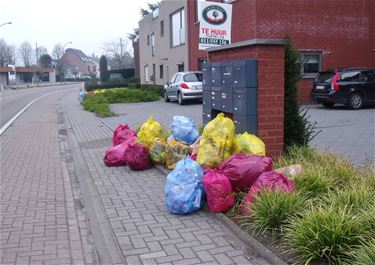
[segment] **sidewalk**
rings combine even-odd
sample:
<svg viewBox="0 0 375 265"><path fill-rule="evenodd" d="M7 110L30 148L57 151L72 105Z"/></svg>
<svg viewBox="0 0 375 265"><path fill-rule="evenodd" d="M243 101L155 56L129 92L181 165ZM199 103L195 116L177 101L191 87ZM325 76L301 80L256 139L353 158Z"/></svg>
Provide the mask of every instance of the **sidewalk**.
<svg viewBox="0 0 375 265"><path fill-rule="evenodd" d="M54 86L65 85L69 85L77 83L83 83L81 82L62 82L64 83L58 82L41 82L37 83L30 83L14 85L8 85L4 87L3 86L3 90L17 89L22 89L34 87L39 87Z"/></svg>
<svg viewBox="0 0 375 265"><path fill-rule="evenodd" d="M86 220L85 213L81 207L79 190L68 170L65 151L67 147L65 131L60 129L61 123L59 108L63 93L53 94L41 99L30 107L0 138L1 150L1 256L0 264L97 264L95 253Z"/></svg>
<svg viewBox="0 0 375 265"><path fill-rule="evenodd" d="M103 120L88 112L84 112L77 100L77 92L69 94L63 98L62 103L65 125L70 146L74 165L84 198L85 207L90 217L90 223L95 243L102 236L103 245L96 245L99 258L116 263L141 264L269 264L264 259L257 257L253 250L244 244L210 214L204 210L185 216L174 215L167 212L164 200L164 186L165 176L155 168L146 171L138 172L133 171L126 167L106 167L102 160L106 150L112 143L112 137L113 129ZM120 123L127 123L124 117L118 117Z"/></svg>

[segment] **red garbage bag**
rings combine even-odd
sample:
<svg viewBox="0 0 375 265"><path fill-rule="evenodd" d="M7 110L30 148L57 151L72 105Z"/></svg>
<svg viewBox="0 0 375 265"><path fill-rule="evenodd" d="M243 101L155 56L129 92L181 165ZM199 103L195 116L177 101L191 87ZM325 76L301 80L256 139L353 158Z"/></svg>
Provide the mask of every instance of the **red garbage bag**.
<svg viewBox="0 0 375 265"><path fill-rule="evenodd" d="M215 169L208 169L203 178L203 186L207 196L207 201L209 210L213 212L223 212L229 210L233 206L235 202L235 198L233 192L232 186L229 179L219 170Z"/></svg>
<svg viewBox="0 0 375 265"><path fill-rule="evenodd" d="M236 191L248 191L254 182L261 173L272 170L272 160L270 157L251 155L250 154L236 153L220 164L219 167L226 176L228 177L232 184L233 189Z"/></svg>
<svg viewBox="0 0 375 265"><path fill-rule="evenodd" d="M135 143L130 145L129 146L125 152L125 156L124 158L127 165L133 170L137 171L149 169L152 165L148 155L149 151L147 147L141 144L137 144Z"/></svg>
<svg viewBox="0 0 375 265"><path fill-rule="evenodd" d="M133 137L122 143L118 145L110 147L106 152L105 156L103 160L106 166L122 166L126 165L125 158L124 160L125 153L130 144L134 144L136 142L137 138L133 136Z"/></svg>
<svg viewBox="0 0 375 265"><path fill-rule="evenodd" d="M113 135L113 146L115 146L122 143L131 138L138 135L135 132L131 129L130 129L128 125L123 125L119 124L115 129Z"/></svg>
<svg viewBox="0 0 375 265"><path fill-rule="evenodd" d="M255 202L255 197L257 193L264 189L267 189L273 191L278 189L284 192L292 192L294 189L294 182L282 174L272 171L268 171L270 172L265 172L260 175L251 187L249 191L243 200L240 207L240 211L242 215L251 215L251 204Z"/></svg>

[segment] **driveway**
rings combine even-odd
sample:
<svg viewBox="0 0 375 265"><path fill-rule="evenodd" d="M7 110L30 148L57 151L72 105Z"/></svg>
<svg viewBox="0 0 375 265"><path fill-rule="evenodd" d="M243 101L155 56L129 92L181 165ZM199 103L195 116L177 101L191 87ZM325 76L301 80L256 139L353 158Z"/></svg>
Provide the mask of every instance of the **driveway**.
<svg viewBox="0 0 375 265"><path fill-rule="evenodd" d="M369 159L374 165L375 157L375 108L366 108L356 111L350 110L342 106L335 107L331 109L326 109L319 105L310 105L309 108L310 121L317 121L317 129L322 130L313 140L310 145L322 150L328 149L351 160L356 164L363 164L365 159ZM140 125L138 121L142 120L146 121L149 115L153 115L155 119L161 123L165 128L169 128L171 122L174 115L183 115L191 118L195 121L197 126L202 124L202 104L198 102L194 102L181 106L174 102L166 103L162 101L147 103L121 104L115 104L111 105L111 110L120 115L118 117L106 118L106 123L109 127L113 128L120 123L128 123L131 127L135 128Z"/></svg>

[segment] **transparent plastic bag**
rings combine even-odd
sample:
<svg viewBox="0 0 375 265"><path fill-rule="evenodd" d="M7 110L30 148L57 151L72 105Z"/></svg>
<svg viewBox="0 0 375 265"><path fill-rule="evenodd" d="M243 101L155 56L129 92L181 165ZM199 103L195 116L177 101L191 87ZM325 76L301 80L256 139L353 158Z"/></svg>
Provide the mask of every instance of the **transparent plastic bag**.
<svg viewBox="0 0 375 265"><path fill-rule="evenodd" d="M193 120L184 116L174 116L173 119L171 126L171 131L173 136L175 140L180 142L184 142L190 145L194 143L199 136L199 133L195 126L195 124Z"/></svg>
<svg viewBox="0 0 375 265"><path fill-rule="evenodd" d="M154 165L161 165L165 164L165 158L166 140L163 138L156 138L149 151L149 156Z"/></svg>
<svg viewBox="0 0 375 265"><path fill-rule="evenodd" d="M233 151L233 145L235 130L235 126L233 122L230 118L226 118L223 113L219 113L216 118L211 121L206 125L200 138L200 143L197 157L197 161L201 166L215 167L222 161L229 157Z"/></svg>
<svg viewBox="0 0 375 265"><path fill-rule="evenodd" d="M138 139L137 143L142 144L149 148L150 148L156 138L160 138L163 132L163 129L159 122L154 121L153 117L151 115L147 122L144 123L141 127L139 132L137 136L139 138Z"/></svg>
<svg viewBox="0 0 375 265"><path fill-rule="evenodd" d="M245 132L245 133L237 135L234 139L234 153L245 153L255 155L260 155L265 156L266 154L266 150L264 142L261 139L254 135L247 132Z"/></svg>

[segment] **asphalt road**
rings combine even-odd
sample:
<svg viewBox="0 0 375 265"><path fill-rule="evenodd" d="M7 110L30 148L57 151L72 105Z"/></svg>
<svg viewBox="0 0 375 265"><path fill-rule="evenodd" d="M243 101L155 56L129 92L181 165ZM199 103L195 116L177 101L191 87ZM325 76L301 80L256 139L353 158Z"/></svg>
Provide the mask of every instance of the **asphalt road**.
<svg viewBox="0 0 375 265"><path fill-rule="evenodd" d="M321 132L311 141L310 145L321 150L330 150L353 161L354 163L359 165L364 163L366 159L371 161L375 166L375 107L370 107L355 111L349 109L343 106L336 106L331 109L327 109L319 105L308 106L309 121L317 123L317 129ZM192 118L198 125L202 124L202 104L195 102L181 106L175 102L167 103L163 101L149 103L117 104L111 105L111 109L116 113L120 114L119 117L109 118L105 119L107 124L113 128L120 123L128 123L131 127L136 128L139 124L140 120L146 121L151 114L155 119L168 128L174 115L183 115Z"/></svg>
<svg viewBox="0 0 375 265"><path fill-rule="evenodd" d="M78 84L63 84L65 85L49 86L39 87L25 88L6 90L0 92L0 128L9 120L22 109L32 100L46 94L64 89L68 89L74 87L78 87L82 85Z"/></svg>

